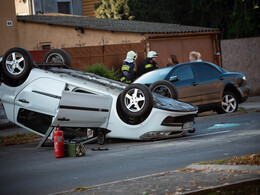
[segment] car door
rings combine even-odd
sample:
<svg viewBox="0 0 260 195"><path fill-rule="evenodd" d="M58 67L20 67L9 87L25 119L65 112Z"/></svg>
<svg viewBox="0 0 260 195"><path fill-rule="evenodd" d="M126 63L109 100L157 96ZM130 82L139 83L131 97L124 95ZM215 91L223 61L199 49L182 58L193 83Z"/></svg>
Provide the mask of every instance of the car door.
<svg viewBox="0 0 260 195"><path fill-rule="evenodd" d="M207 104L216 103L221 101L222 91L223 93L224 78L219 70L218 70L213 66L210 64L206 62L197 62L192 64L198 78L198 83L201 87L202 104L204 105Z"/></svg>
<svg viewBox="0 0 260 195"><path fill-rule="evenodd" d="M35 80L30 83L24 88L19 92L15 99L14 114L14 119L16 123L23 126L29 130L38 134L43 135L45 134L52 122L54 116L56 116L63 89L64 90L66 83L54 79L48 78L40 78Z"/></svg>
<svg viewBox="0 0 260 195"><path fill-rule="evenodd" d="M183 64L185 65L177 66L176 66L168 76L168 79L169 81L172 76L177 76L179 80L177 81L171 81L176 88L177 88L179 97L178 100L185 102L191 103L195 105L200 105L202 101L201 96L201 91L200 87L197 82L197 79L196 79L192 68L190 64Z"/></svg>
<svg viewBox="0 0 260 195"><path fill-rule="evenodd" d="M85 127L96 128L94 127L103 128L107 128L108 121L110 113L112 102L112 97L108 95L93 94L74 91L63 91L62 94L60 103L58 113L52 125L57 126L55 125L70 127Z"/></svg>

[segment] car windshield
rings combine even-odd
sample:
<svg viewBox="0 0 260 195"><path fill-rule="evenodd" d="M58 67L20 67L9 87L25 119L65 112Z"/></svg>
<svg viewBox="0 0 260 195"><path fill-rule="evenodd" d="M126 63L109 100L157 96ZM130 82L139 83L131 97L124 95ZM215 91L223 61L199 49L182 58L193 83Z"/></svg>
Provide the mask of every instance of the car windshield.
<svg viewBox="0 0 260 195"><path fill-rule="evenodd" d="M163 68L152 71L145 74L140 77L133 82L136 83L143 83L148 84L153 83L159 80L164 80L166 76L170 71L173 68L171 67L165 67L167 68Z"/></svg>

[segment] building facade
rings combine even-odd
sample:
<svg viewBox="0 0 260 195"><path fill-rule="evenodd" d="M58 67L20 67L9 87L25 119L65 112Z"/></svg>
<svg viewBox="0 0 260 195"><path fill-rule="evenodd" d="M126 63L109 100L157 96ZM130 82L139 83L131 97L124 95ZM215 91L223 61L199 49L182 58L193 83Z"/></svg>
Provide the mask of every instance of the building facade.
<svg viewBox="0 0 260 195"><path fill-rule="evenodd" d="M83 0L14 0L15 2L16 15L32 15L39 14L58 13L76 15L83 15L82 4Z"/></svg>

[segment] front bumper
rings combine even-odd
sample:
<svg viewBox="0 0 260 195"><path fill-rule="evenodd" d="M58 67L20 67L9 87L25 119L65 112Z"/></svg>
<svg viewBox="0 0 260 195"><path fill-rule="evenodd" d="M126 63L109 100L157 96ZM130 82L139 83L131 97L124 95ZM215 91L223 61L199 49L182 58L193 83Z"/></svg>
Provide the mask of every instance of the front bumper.
<svg viewBox="0 0 260 195"><path fill-rule="evenodd" d="M198 108L190 104L178 101L153 93L154 101L155 103L153 107L160 110L152 117L156 119L157 124L151 125L149 126L153 126L150 131L146 132L139 137L142 140L154 140L170 138L183 136L188 130L193 130L195 122L194 123L196 113L198 112ZM154 127L157 126L157 128Z"/></svg>
<svg viewBox="0 0 260 195"><path fill-rule="evenodd" d="M194 127L195 123L194 118L195 120L195 114L194 112L186 115L176 116L165 116L167 117L161 119L162 122L158 126L157 128L151 128L151 130L147 132L146 132L139 137L142 140L155 140L171 138L184 136L186 132L190 131L194 131ZM159 121L159 116L158 119Z"/></svg>
<svg viewBox="0 0 260 195"><path fill-rule="evenodd" d="M245 87L240 88L241 97L240 102L241 103L245 102L248 98L250 93L250 88L247 86L243 86Z"/></svg>
<svg viewBox="0 0 260 195"><path fill-rule="evenodd" d="M194 131L194 127L195 123L194 121L189 121L191 122L179 123L170 124L176 128L176 127L180 130L176 130L158 131L151 131L146 133L141 136L140 137L141 140L154 140L165 139L169 138L180 137L184 135L185 135L185 133L191 130L192 131Z"/></svg>
<svg viewBox="0 0 260 195"><path fill-rule="evenodd" d="M191 114L189 115L179 116L175 117L169 116L164 119L161 124L163 126L181 126L183 129L192 128L192 127L194 123L195 118L195 114Z"/></svg>
<svg viewBox="0 0 260 195"><path fill-rule="evenodd" d="M171 131L173 132L165 131L159 131L161 132L155 131L150 131L152 132L148 132L144 134L139 138L142 140L156 140L167 139L172 138L181 137L185 135L187 131Z"/></svg>

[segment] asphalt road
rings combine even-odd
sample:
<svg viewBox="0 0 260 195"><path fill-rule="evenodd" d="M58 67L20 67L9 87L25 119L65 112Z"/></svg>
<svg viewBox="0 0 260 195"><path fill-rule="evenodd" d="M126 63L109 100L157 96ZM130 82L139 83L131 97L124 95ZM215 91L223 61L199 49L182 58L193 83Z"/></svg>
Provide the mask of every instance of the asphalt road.
<svg viewBox="0 0 260 195"><path fill-rule="evenodd" d="M197 118L196 132L181 138L149 142L142 142L119 140L111 140L101 148L109 148L105 151L91 151L91 148L97 148L99 145L91 144L87 144L87 156L75 158L65 158L55 159L53 147L46 147L35 151L36 144L30 144L18 146L0 147L0 194L46 194L59 192L73 189L76 187L85 187L125 179L174 170L183 168L194 162L222 159L229 157L237 156L260 152L260 112L252 111L248 112L242 112L229 115L218 115L202 117Z"/></svg>

